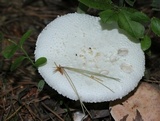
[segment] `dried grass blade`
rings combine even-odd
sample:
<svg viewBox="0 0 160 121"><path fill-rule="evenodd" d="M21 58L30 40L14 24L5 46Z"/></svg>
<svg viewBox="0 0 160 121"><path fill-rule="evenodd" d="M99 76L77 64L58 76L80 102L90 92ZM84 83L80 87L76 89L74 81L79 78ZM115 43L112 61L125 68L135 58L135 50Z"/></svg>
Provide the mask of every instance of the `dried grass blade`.
<svg viewBox="0 0 160 121"><path fill-rule="evenodd" d="M90 78L95 81L102 85L108 89L112 92L114 93L114 91L104 84L102 82L104 81L92 75L88 75L83 73L79 73L81 74L89 78Z"/></svg>
<svg viewBox="0 0 160 121"><path fill-rule="evenodd" d="M81 109L82 107L82 112L85 113L85 109L86 111L90 116L91 117L92 117L90 113L86 107L81 99L75 86L67 72L66 72L64 68L61 69L63 69L63 73L67 79L72 88L76 94L78 98L79 102L80 100Z"/></svg>
<svg viewBox="0 0 160 121"><path fill-rule="evenodd" d="M83 74L87 73L85 74L90 74L91 75L103 77L115 80L115 81L119 81L120 79L108 76L106 76L106 75L95 72L90 71L82 69L74 68L62 66L62 68L68 69L69 70L74 71L81 74L83 73Z"/></svg>

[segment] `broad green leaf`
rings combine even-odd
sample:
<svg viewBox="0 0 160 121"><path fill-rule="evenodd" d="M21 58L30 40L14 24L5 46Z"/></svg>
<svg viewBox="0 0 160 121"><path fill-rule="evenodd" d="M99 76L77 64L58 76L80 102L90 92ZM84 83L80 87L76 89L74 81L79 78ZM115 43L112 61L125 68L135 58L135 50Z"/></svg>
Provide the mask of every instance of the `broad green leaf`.
<svg viewBox="0 0 160 121"><path fill-rule="evenodd" d="M16 58L12 64L10 70L12 71L16 69L20 66L22 62L26 57L25 56L21 56L17 58Z"/></svg>
<svg viewBox="0 0 160 121"><path fill-rule="evenodd" d="M121 8L124 4L124 0L119 0L119 6L121 6Z"/></svg>
<svg viewBox="0 0 160 121"><path fill-rule="evenodd" d="M151 5L153 8L153 10L158 11L160 11L160 0L153 0Z"/></svg>
<svg viewBox="0 0 160 121"><path fill-rule="evenodd" d="M44 80L40 80L38 83L37 88L38 86L38 90L39 92L43 90L45 83L45 81Z"/></svg>
<svg viewBox="0 0 160 121"><path fill-rule="evenodd" d="M2 52L2 54L5 58L10 59L14 54L16 52L18 48L18 46L12 43L12 44L5 48Z"/></svg>
<svg viewBox="0 0 160 121"><path fill-rule="evenodd" d="M43 65L47 62L47 59L44 57L40 57L42 58L37 59L35 63L35 66L38 67L42 66Z"/></svg>
<svg viewBox="0 0 160 121"><path fill-rule="evenodd" d="M146 23L150 21L150 18L145 14L141 12L133 12L135 13L131 14L131 19L134 21L139 22L143 24L144 23Z"/></svg>
<svg viewBox="0 0 160 121"><path fill-rule="evenodd" d="M77 10L78 13L86 13L88 9L88 7L82 3L79 3Z"/></svg>
<svg viewBox="0 0 160 121"><path fill-rule="evenodd" d="M133 6L136 1L137 0L125 0L125 2L131 6Z"/></svg>
<svg viewBox="0 0 160 121"><path fill-rule="evenodd" d="M153 17L151 20L151 28L154 33L159 36L160 36L160 19Z"/></svg>
<svg viewBox="0 0 160 121"><path fill-rule="evenodd" d="M24 43L30 36L32 32L33 31L29 30L21 37L19 44L20 47L22 47Z"/></svg>
<svg viewBox="0 0 160 121"><path fill-rule="evenodd" d="M94 8L100 10L105 10L113 7L112 2L111 0L79 0L80 2L87 6L91 8Z"/></svg>
<svg viewBox="0 0 160 121"><path fill-rule="evenodd" d="M156 8L151 9L154 11L160 11L160 9Z"/></svg>
<svg viewBox="0 0 160 121"><path fill-rule="evenodd" d="M132 8L126 7L121 7L121 9L127 12L129 13L127 14L132 14L139 11L137 10Z"/></svg>
<svg viewBox="0 0 160 121"><path fill-rule="evenodd" d="M101 19L104 23L110 23L114 22L118 20L118 17L116 12L110 9L103 11L99 13L99 15Z"/></svg>
<svg viewBox="0 0 160 121"><path fill-rule="evenodd" d="M143 51L145 51L149 49L151 45L151 40L149 36L145 35L143 39L141 41L141 47Z"/></svg>
<svg viewBox="0 0 160 121"><path fill-rule="evenodd" d="M145 29L143 25L137 22L131 20L128 14L129 13L123 10L121 10L118 15L118 24L121 29L125 30L128 34L137 39L142 38L143 38Z"/></svg>

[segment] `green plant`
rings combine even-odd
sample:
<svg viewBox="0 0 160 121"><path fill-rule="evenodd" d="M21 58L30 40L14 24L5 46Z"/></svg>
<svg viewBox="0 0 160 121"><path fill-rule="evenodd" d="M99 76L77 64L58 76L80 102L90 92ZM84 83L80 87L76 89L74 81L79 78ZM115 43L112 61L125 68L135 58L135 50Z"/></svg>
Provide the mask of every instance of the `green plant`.
<svg viewBox="0 0 160 121"><path fill-rule="evenodd" d="M30 63L31 63L33 67L37 68L42 65L46 63L47 59L46 61L46 58L42 57L40 58L35 62L30 58L28 54L23 47L24 42L29 38L32 32L32 30L31 32L30 30L26 32L21 38L18 43L16 43L12 40L9 39L8 41L10 42L10 45L5 48L2 52L3 57L7 59L11 59L14 55L17 50L18 52L18 50L23 52L24 55L20 56L15 59L11 65L10 70L11 71L13 71L19 67L26 58ZM42 90L44 85L44 81L42 80L40 80L37 86L38 86L38 90L40 91Z"/></svg>
<svg viewBox="0 0 160 121"><path fill-rule="evenodd" d="M158 11L160 11L160 1L158 0L153 0L151 5L153 8L153 10Z"/></svg>
<svg viewBox="0 0 160 121"><path fill-rule="evenodd" d="M86 12L87 8L91 8L95 9L99 11L99 17L100 17L102 22L107 23L105 24L117 23L119 27L125 31L137 41L141 43L141 47L143 51L147 51L150 48L151 44L151 39L149 33L151 31L153 31L156 35L160 36L160 19L156 18L155 17L151 18L144 13L135 9L132 8L132 7L136 1L137 0L119 0L119 5L114 4L111 0L79 0L80 4L78 10L78 11L82 12ZM125 7L127 6L132 6L130 7ZM155 3L156 2L155 0L153 4Z"/></svg>

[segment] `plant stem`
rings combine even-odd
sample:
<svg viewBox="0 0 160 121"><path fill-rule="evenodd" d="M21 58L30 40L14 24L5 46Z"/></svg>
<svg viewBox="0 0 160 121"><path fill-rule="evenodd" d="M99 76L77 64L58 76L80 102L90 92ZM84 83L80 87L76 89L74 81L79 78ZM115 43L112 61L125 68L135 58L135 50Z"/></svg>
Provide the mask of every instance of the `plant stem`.
<svg viewBox="0 0 160 121"><path fill-rule="evenodd" d="M33 61L29 56L26 51L25 51L23 47L20 47L20 48L25 55L28 60L30 61L33 66L35 66L34 62Z"/></svg>

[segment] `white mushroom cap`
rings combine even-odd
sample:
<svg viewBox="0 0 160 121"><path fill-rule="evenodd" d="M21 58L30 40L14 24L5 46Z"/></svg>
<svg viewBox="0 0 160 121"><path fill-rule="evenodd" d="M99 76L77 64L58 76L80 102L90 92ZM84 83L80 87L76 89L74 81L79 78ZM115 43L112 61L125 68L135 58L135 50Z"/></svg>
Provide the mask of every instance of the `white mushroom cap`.
<svg viewBox="0 0 160 121"><path fill-rule="evenodd" d="M36 60L41 57L46 57L47 61L46 65L38 68L39 72L47 83L61 94L69 98L75 100L79 100L75 92L66 78L64 74L63 75L59 72L55 72L56 68L55 63L64 67L70 67L74 68L83 69L94 72L103 74L110 77L119 78L120 80L119 82L112 79L101 77L97 77L102 80L103 85L90 78L78 73L64 68L70 77L75 86L80 97L82 101L87 102L98 102L114 100L118 98L121 98L127 94L135 88L142 77L143 77L145 68L145 59L143 51L142 51L139 43L135 43L128 39L128 37L124 35L122 30L110 26L104 25L100 22L100 18L92 16L85 14L72 13L57 18L45 27L39 36L36 44L35 57ZM111 90L107 89L104 85L108 86Z"/></svg>

